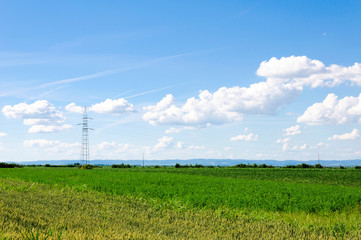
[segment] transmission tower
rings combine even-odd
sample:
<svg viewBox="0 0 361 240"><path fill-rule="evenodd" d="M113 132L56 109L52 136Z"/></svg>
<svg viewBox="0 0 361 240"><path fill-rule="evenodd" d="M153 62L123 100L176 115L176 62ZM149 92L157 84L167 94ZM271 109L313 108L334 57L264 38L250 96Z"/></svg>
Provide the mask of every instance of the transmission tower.
<svg viewBox="0 0 361 240"><path fill-rule="evenodd" d="M80 160L81 160L83 164L88 164L89 158L89 133L88 135L89 130L95 130L93 129L88 127L88 120L93 119L87 116L87 109L85 105L82 120L83 120L81 124L78 124L82 126L82 130L81 147L81 153Z"/></svg>

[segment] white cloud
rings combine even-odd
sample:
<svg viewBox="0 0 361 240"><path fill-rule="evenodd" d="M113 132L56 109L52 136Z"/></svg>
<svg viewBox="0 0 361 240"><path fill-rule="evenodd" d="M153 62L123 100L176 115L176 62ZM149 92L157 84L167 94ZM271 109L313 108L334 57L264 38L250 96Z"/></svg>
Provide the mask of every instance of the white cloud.
<svg viewBox="0 0 361 240"><path fill-rule="evenodd" d="M192 145L188 146L188 149L191 150L201 150L205 149L205 146L195 145Z"/></svg>
<svg viewBox="0 0 361 240"><path fill-rule="evenodd" d="M32 126L33 125L47 125L60 124L64 121L62 120L46 119L24 119L23 124L24 122L24 125Z"/></svg>
<svg viewBox="0 0 361 240"><path fill-rule="evenodd" d="M59 153L63 154L67 156L74 156L74 155L79 153L80 151L80 144L78 143L67 143L61 142L57 140L37 139L29 139L31 140L26 140L22 143L25 147L34 148L38 150L43 150L47 152L55 153Z"/></svg>
<svg viewBox="0 0 361 240"><path fill-rule="evenodd" d="M23 143L24 146L27 147L47 147L55 145L60 143L61 142L57 141L42 139L32 139L30 140L25 140Z"/></svg>
<svg viewBox="0 0 361 240"><path fill-rule="evenodd" d="M302 144L304 145L297 146L293 146L292 149L293 150L298 151L296 150L302 151L307 149L308 145L306 144Z"/></svg>
<svg viewBox="0 0 361 240"><path fill-rule="evenodd" d="M183 149L184 145L184 143L182 142L178 142L176 146L178 149Z"/></svg>
<svg viewBox="0 0 361 240"><path fill-rule="evenodd" d="M121 99L114 99L116 100L108 99L107 99L103 102L92 105L89 109L89 111L91 111L99 113L113 114L117 115L126 112L133 112L134 110L134 106L126 100L123 98L119 98Z"/></svg>
<svg viewBox="0 0 361 240"><path fill-rule="evenodd" d="M89 107L88 111L90 111L102 114L111 114L118 115L125 112L134 112L134 106L125 99L124 98L120 98L118 99L106 99L105 101L98 103L94 104L90 107ZM66 110L70 112L82 114L84 111L84 107L79 106L74 103L69 103L65 108Z"/></svg>
<svg viewBox="0 0 361 240"><path fill-rule="evenodd" d="M249 88L234 87L230 88L223 87L212 94L208 90L201 91L198 98L189 98L184 105L176 106L174 96L169 94L154 106L148 106L143 109L147 111L143 116L143 119L153 125L172 124L200 126L217 125L223 124L229 122L238 121L242 120L245 114L272 114L279 109L294 99L298 94L300 88L293 88L292 86L279 84L272 82L262 82L251 85Z"/></svg>
<svg viewBox="0 0 361 240"><path fill-rule="evenodd" d="M233 137L229 140L234 141L257 141L258 139L258 135L256 135L252 133L251 133L247 135L239 135L235 137Z"/></svg>
<svg viewBox="0 0 361 240"><path fill-rule="evenodd" d="M0 137L4 137L8 135L7 133L1 132L0 133Z"/></svg>
<svg viewBox="0 0 361 240"><path fill-rule="evenodd" d="M172 127L168 129L164 132L167 134L172 133L179 133L183 130L180 128L176 128Z"/></svg>
<svg viewBox="0 0 361 240"><path fill-rule="evenodd" d="M316 103L309 107L307 109L302 116L297 119L298 122L302 122L310 125L333 124L357 123L361 123L361 94L357 97L346 97L339 100L335 94L328 94L324 101L320 103Z"/></svg>
<svg viewBox="0 0 361 240"><path fill-rule="evenodd" d="M305 56L291 56L289 57L283 57L279 59L275 58L272 58L268 61L262 62L257 72L258 75L271 79L286 79L294 84L300 86L323 87L321 86L333 87L345 82L348 81L352 84L361 85L361 63L356 63L350 67L345 67L338 65L334 65L326 66L318 60L314 60L310 59Z"/></svg>
<svg viewBox="0 0 361 240"><path fill-rule="evenodd" d="M301 125L294 125L296 126L292 126L286 129L283 129L284 134L288 136L290 136L297 135L301 133L300 126Z"/></svg>
<svg viewBox="0 0 361 240"><path fill-rule="evenodd" d="M327 139L329 140L355 140L360 138L359 132L358 129L353 129L350 133L346 133L341 135L334 135L331 137Z"/></svg>
<svg viewBox="0 0 361 240"><path fill-rule="evenodd" d="M20 103L13 106L9 105L4 106L2 110L2 112L6 117L16 119L44 119L58 121L62 121L64 118L61 112L56 110L56 109L52 104L45 100L38 100L32 104Z"/></svg>
<svg viewBox="0 0 361 240"><path fill-rule="evenodd" d="M307 77L313 74L322 73L326 71L325 65L321 62L317 60L312 60L304 56L291 56L289 57L283 57L279 59L274 57L267 61L263 61L257 71L257 75L269 78L294 78Z"/></svg>
<svg viewBox="0 0 361 240"><path fill-rule="evenodd" d="M193 130L197 129L197 128L189 126L185 126L183 127L178 128L172 127L170 128L165 131L165 134L178 133L179 133L185 130Z"/></svg>
<svg viewBox="0 0 361 240"><path fill-rule="evenodd" d="M225 124L225 123L242 120L245 115L274 114L280 109L293 101L303 90L304 86L317 87L325 86L332 87L347 81L361 86L361 64L355 63L353 66L347 67L336 65L325 66L321 61L309 59L305 56L291 56L279 59L275 58L262 62L257 70L257 74L266 78L265 81L252 84L248 87L222 87L213 93L206 90L200 92L199 96L190 98L183 104L176 104L173 95L169 94L156 104L143 108L146 112L143 116L144 120L153 125L160 125L164 124L175 125L183 125L204 126Z"/></svg>
<svg viewBox="0 0 361 240"><path fill-rule="evenodd" d="M45 100L38 100L31 104L24 103L20 103L13 106L7 105L2 108L2 112L6 117L14 119L23 119L23 124L31 126L28 132L31 133L48 132L46 133L60 131L72 127L68 124L63 124L65 119L62 113L55 108L52 104Z"/></svg>
<svg viewBox="0 0 361 240"><path fill-rule="evenodd" d="M173 137L164 136L164 137L158 139L158 142L154 147L155 150L163 149L169 146L173 141Z"/></svg>
<svg viewBox="0 0 361 240"><path fill-rule="evenodd" d="M292 139L290 138L286 138L282 139L279 139L278 138L277 143L286 143L290 141Z"/></svg>
<svg viewBox="0 0 361 240"><path fill-rule="evenodd" d="M29 128L28 133L49 133L56 132L72 128L72 126L68 124L65 124L60 126L48 125L34 125Z"/></svg>
<svg viewBox="0 0 361 240"><path fill-rule="evenodd" d="M275 142L279 143L283 143L282 148L283 151L287 151L289 149L289 145L288 142L292 139L290 138L285 138L283 139L279 139Z"/></svg>
<svg viewBox="0 0 361 240"><path fill-rule="evenodd" d="M75 113L82 114L84 112L84 108L80 106L77 106L74 102L69 104L64 108L67 110L67 111Z"/></svg>

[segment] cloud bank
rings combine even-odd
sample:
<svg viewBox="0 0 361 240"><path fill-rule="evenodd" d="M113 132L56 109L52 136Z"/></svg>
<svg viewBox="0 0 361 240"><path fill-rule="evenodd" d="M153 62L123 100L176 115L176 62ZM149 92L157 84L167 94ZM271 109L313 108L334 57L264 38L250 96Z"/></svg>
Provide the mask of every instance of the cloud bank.
<svg viewBox="0 0 361 240"><path fill-rule="evenodd" d="M231 138L230 141L257 141L258 139L258 135L256 135L252 133L251 133L247 135L242 135L242 134Z"/></svg>
<svg viewBox="0 0 361 240"><path fill-rule="evenodd" d="M327 139L329 140L355 140L360 138L359 132L358 129L353 129L350 133L346 133L341 135L334 135L331 137Z"/></svg>
<svg viewBox="0 0 361 240"><path fill-rule="evenodd" d="M51 103L46 100L38 100L31 104L24 103L20 103L13 106L7 105L2 108L2 112L7 118L14 119L23 119L23 123L26 125L31 126L28 131L30 133L44 133L55 132L71 128L71 125L67 124L64 124L65 118L62 113L54 107Z"/></svg>
<svg viewBox="0 0 361 240"><path fill-rule="evenodd" d="M312 106L308 107L306 111L297 120L298 122L303 123L310 125L338 124L353 123L361 123L361 94L357 97L346 97L342 99L338 99L337 95L330 93L322 102L313 104Z"/></svg>
<svg viewBox="0 0 361 240"><path fill-rule="evenodd" d="M333 87L346 82L361 86L361 64L357 63L349 67L345 67L338 65L333 65L327 66L319 60L313 60L305 56L289 56L291 57L273 58L262 62L257 71L258 75L267 79L264 81L252 84L248 87L222 87L212 93L207 90L201 91L197 97L191 97L183 104L177 104L172 94L167 95L155 105L151 105L144 107L145 112L142 118L152 125L188 125L200 127L212 125L219 125L236 121L241 121L245 115L270 115L275 114L282 108L289 104L303 91L304 87ZM307 119L300 118L299 122L303 122Z"/></svg>
<svg viewBox="0 0 361 240"><path fill-rule="evenodd" d="M95 112L101 114L109 114L118 115L127 112L131 112L135 111L133 104L129 103L126 99L122 98L118 99L107 99L103 102L97 103L89 107L88 111L93 112ZM84 107L79 106L74 103L69 103L65 108L67 111L80 114L84 112Z"/></svg>
<svg viewBox="0 0 361 240"><path fill-rule="evenodd" d="M294 125L296 126L292 126L286 129L283 129L284 135L291 136L301 134L300 125Z"/></svg>

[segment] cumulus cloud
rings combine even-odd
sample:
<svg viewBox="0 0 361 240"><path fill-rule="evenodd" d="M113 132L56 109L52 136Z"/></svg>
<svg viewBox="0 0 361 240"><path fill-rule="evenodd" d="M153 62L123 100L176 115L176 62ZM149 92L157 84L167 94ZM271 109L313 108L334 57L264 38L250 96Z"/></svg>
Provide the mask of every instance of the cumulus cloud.
<svg viewBox="0 0 361 240"><path fill-rule="evenodd" d="M185 126L186 127L182 127L178 128L172 127L166 130L165 133L168 134L175 133L179 133L183 131L184 130L193 130L197 129L195 127Z"/></svg>
<svg viewBox="0 0 361 240"><path fill-rule="evenodd" d="M283 143L282 148L283 151L287 151L289 149L289 145L288 142L292 139L290 138L285 138L283 139L279 139L275 142L279 143Z"/></svg>
<svg viewBox="0 0 361 240"><path fill-rule="evenodd" d="M312 60L304 56L292 56L288 57L283 57L279 59L274 57L267 61L263 61L260 65L257 71L257 75L269 78L296 78L307 77L313 74L322 73L326 72L326 68L324 64L317 60Z"/></svg>
<svg viewBox="0 0 361 240"><path fill-rule="evenodd" d="M258 75L267 78L264 81L252 84L248 87L222 87L212 93L206 90L200 92L199 97L191 97L183 104L176 104L174 96L170 94L167 95L161 100L157 104L144 107L145 113L142 119L153 125L160 125L164 124L173 125L185 125L202 126L217 125L242 120L245 115L274 114L280 109L293 101L303 90L304 86L315 87L332 87L348 81L352 84L361 85L361 64L357 63L349 67L334 65L327 66L320 61L310 59L305 56L291 56L289 57L275 58L262 62L257 71Z"/></svg>
<svg viewBox="0 0 361 240"><path fill-rule="evenodd" d="M313 146L309 146L310 149L317 149L323 146L324 146L326 145L322 142L321 142L317 143L317 144Z"/></svg>
<svg viewBox="0 0 361 240"><path fill-rule="evenodd" d="M275 58L272 58L268 61L263 61L257 71L257 75L272 79L286 79L294 84L300 86L323 87L321 86L333 87L348 81L352 84L361 85L361 63L356 63L352 66L346 67L334 64L326 67L320 60L312 60L305 56L291 56L289 57L283 57L279 59Z"/></svg>
<svg viewBox="0 0 361 240"><path fill-rule="evenodd" d="M231 138L230 140L233 141L257 141L258 139L258 135L256 135L252 133L251 133L247 135L239 135Z"/></svg>
<svg viewBox="0 0 361 240"><path fill-rule="evenodd" d="M158 150L166 148L173 142L173 137L164 136L164 137L158 139L158 142L154 147L155 150Z"/></svg>
<svg viewBox="0 0 361 240"><path fill-rule="evenodd" d="M167 134L172 133L179 133L183 130L180 128L176 128L172 127L168 129L164 132Z"/></svg>
<svg viewBox="0 0 361 240"><path fill-rule="evenodd" d="M184 143L182 142L177 142L176 147L176 148L181 149L185 148L184 147Z"/></svg>
<svg viewBox="0 0 361 240"><path fill-rule="evenodd" d="M31 126L28 131L29 133L50 132L54 132L63 130L72 127L68 124L64 124L65 118L62 113L58 110L49 102L45 100L38 100L31 104L24 103L20 103L13 106L7 105L2 108L2 112L6 117L14 119L23 119L23 123L26 125Z"/></svg>
<svg viewBox="0 0 361 240"><path fill-rule="evenodd" d="M297 151L302 151L307 149L308 147L308 145L307 144L303 144L303 145L298 146L294 146L293 145L292 150Z"/></svg>
<svg viewBox="0 0 361 240"><path fill-rule="evenodd" d="M8 135L7 133L1 132L0 133L0 137L4 137Z"/></svg>
<svg viewBox="0 0 361 240"><path fill-rule="evenodd" d="M353 129L350 133L346 133L341 135L334 135L331 137L327 139L329 140L355 140L360 138L359 132L358 129Z"/></svg>
<svg viewBox="0 0 361 240"><path fill-rule="evenodd" d="M88 111L90 111L102 114L109 114L118 115L125 112L131 112L135 111L134 108L133 104L129 103L126 99L122 98L118 99L107 99L103 102L97 103L89 107ZM84 107L79 106L74 103L69 103L65 108L66 110L70 112L82 114L84 111Z"/></svg>
<svg viewBox="0 0 361 240"><path fill-rule="evenodd" d="M47 147L55 145L60 143L61 142L57 141L42 139L32 139L30 140L25 140L23 143L24 146L27 147Z"/></svg>
<svg viewBox="0 0 361 240"><path fill-rule="evenodd" d="M290 141L292 139L290 138L286 138L282 139L279 139L275 142L280 143L286 143Z"/></svg>
<svg viewBox="0 0 361 240"><path fill-rule="evenodd" d="M2 112L6 117L16 119L40 119L58 121L62 121L64 118L61 112L56 110L56 109L52 104L45 100L38 100L32 104L22 103L17 104L13 106L9 105L4 106L2 110Z"/></svg>
<svg viewBox="0 0 361 240"><path fill-rule="evenodd" d="M282 148L282 150L285 152L290 150L293 151L303 151L307 149L308 147L308 145L306 144L301 145L289 146L289 144L290 143L287 142L283 143Z"/></svg>
<svg viewBox="0 0 361 240"><path fill-rule="evenodd" d="M309 107L307 109L302 116L301 116L296 120L299 122L305 123L309 125L334 124L357 123L361 123L361 94L357 97L347 97L340 99L334 94L328 94L324 101L320 103L316 103Z"/></svg>
<svg viewBox="0 0 361 240"><path fill-rule="evenodd" d="M49 133L56 132L72 128L72 126L68 124L65 124L60 126L48 125L34 125L29 128L28 133Z"/></svg>
<svg viewBox="0 0 361 240"><path fill-rule="evenodd" d="M73 101L73 103L68 104L65 108L67 111L75 113L82 114L84 112L84 108L80 106L76 105Z"/></svg>
<svg viewBox="0 0 361 240"><path fill-rule="evenodd" d="M78 154L80 145L79 143L67 143L61 142L57 140L37 139L29 139L31 140L26 140L22 143L25 147L34 148L39 150L43 150L47 152L57 153L61 153L66 155L68 156L76 154Z"/></svg>
<svg viewBox="0 0 361 240"><path fill-rule="evenodd" d="M201 150L205 149L205 146L197 145L192 145L188 146L188 149L191 150Z"/></svg>
<svg viewBox="0 0 361 240"><path fill-rule="evenodd" d="M301 133L300 126L301 125L294 125L296 126L292 126L286 129L283 129L284 134L288 136L290 136L297 135Z"/></svg>
<svg viewBox="0 0 361 240"><path fill-rule="evenodd" d="M184 105L176 106L174 96L169 94L154 106L148 106L143 109L147 111L143 116L144 120L153 125L169 124L202 126L219 125L224 123L242 120L245 114L272 114L279 109L291 101L298 95L299 89L288 85L282 85L271 82L261 82L252 85L248 88L238 86L230 88L223 87L212 94L206 90L200 92L198 98L189 98Z"/></svg>
<svg viewBox="0 0 361 240"><path fill-rule="evenodd" d="M120 99L111 100L113 99L107 99L103 102L92 105L89 109L89 111L91 111L99 113L113 114L117 115L126 112L130 112L134 111L134 106L126 100L124 98L120 98Z"/></svg>

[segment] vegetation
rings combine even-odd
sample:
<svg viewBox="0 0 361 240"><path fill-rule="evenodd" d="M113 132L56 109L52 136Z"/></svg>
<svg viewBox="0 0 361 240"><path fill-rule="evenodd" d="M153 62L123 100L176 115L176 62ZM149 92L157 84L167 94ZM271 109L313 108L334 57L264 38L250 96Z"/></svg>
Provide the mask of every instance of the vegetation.
<svg viewBox="0 0 361 240"><path fill-rule="evenodd" d="M270 165L263 164L257 165L255 162L253 165L247 164L248 165L244 164L238 164L233 167L237 168L274 168L274 166Z"/></svg>
<svg viewBox="0 0 361 240"><path fill-rule="evenodd" d="M19 168L23 166L13 163L0 163L0 168L14 168L16 167Z"/></svg>
<svg viewBox="0 0 361 240"><path fill-rule="evenodd" d="M190 164L182 165L178 163L176 163L175 166L175 168L203 168L205 167L210 168L214 168L214 166L204 166L200 164L196 164L194 165Z"/></svg>
<svg viewBox="0 0 361 240"><path fill-rule="evenodd" d="M113 168L129 168L133 167L129 164L125 164L124 163L120 164L114 164L110 166Z"/></svg>
<svg viewBox="0 0 361 240"><path fill-rule="evenodd" d="M180 239L193 238L226 239L253 238L314 239L318 238L333 239L356 239L361 237L361 172L355 169L299 168L169 168L100 168L89 171L82 171L76 168L24 168L0 169L0 202L1 210L0 230L5 238L37 235L51 239L121 238L162 239Z"/></svg>
<svg viewBox="0 0 361 240"><path fill-rule="evenodd" d="M74 163L74 164L61 165L57 165L45 164L44 167L78 167L82 166L78 163ZM29 165L33 167L38 166L43 166L41 165Z"/></svg>

